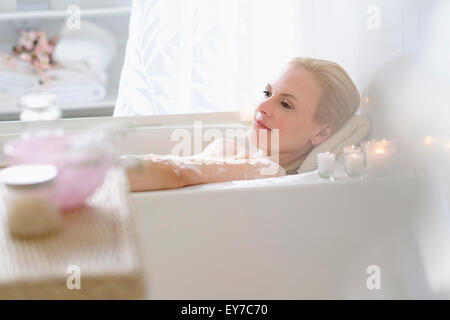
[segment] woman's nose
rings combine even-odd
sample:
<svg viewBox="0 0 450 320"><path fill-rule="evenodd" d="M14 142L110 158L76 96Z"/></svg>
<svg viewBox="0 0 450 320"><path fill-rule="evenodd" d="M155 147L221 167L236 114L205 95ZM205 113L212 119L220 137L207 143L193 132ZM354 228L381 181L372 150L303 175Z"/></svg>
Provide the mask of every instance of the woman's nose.
<svg viewBox="0 0 450 320"><path fill-rule="evenodd" d="M257 111L261 112L262 113L266 116L272 116L273 110L273 104L269 99L263 102L258 106Z"/></svg>

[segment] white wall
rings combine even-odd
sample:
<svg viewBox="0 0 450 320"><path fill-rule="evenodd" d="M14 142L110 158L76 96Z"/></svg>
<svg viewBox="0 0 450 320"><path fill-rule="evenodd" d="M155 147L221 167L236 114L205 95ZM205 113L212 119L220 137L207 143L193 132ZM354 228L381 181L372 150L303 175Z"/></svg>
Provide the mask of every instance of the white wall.
<svg viewBox="0 0 450 320"><path fill-rule="evenodd" d="M424 20L424 29L420 31L423 36L418 52L397 57L387 62L376 71L368 86L368 94L371 99L367 109L371 114L375 125L372 132L373 136L391 137L399 141L400 149L405 164L411 164L415 166L420 177L420 203L415 228L419 245L424 261L429 283L434 294L438 296L450 297L450 176L450 89L450 1L436 1L432 11L427 14L428 20Z"/></svg>
<svg viewBox="0 0 450 320"><path fill-rule="evenodd" d="M361 93L366 107L368 95L367 89L373 75L383 64L400 55L422 49L425 36L425 30L428 23L431 8L435 6L437 0L345 0L341 1L319 0L312 1L306 0L296 1L296 9L299 13L299 18L296 36L296 54L336 61L346 69L357 85Z"/></svg>
<svg viewBox="0 0 450 320"><path fill-rule="evenodd" d="M337 61L348 71L356 83L362 95L361 111L369 113L374 125L369 137L392 138L397 141L404 165L415 167L420 177L420 202L414 227L432 292L436 296L450 298L450 101L450 1L428 0L330 1L326 0L312 1L304 0L297 3L302 22L297 34L298 51L304 55ZM373 8L379 9L380 28L367 28L376 24Z"/></svg>

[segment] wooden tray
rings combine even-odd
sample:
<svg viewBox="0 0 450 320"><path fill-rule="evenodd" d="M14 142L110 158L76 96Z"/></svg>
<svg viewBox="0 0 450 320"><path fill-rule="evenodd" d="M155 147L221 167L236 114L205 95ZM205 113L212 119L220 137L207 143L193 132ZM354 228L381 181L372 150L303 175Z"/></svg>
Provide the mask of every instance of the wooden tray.
<svg viewBox="0 0 450 320"><path fill-rule="evenodd" d="M10 236L3 200L0 198L0 299L139 299L145 296L144 275L138 241L133 218L127 199L128 186L123 170L114 168L109 171L104 183L88 201L85 208L63 214L63 227L57 233L36 239L18 239ZM76 277L79 271L80 289L76 288Z"/></svg>

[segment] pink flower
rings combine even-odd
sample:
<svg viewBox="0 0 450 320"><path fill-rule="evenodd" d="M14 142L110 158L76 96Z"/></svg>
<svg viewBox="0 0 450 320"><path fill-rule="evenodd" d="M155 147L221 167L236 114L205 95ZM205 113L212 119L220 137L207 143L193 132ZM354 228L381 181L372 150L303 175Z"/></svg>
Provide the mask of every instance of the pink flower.
<svg viewBox="0 0 450 320"><path fill-rule="evenodd" d="M42 75L42 74L50 69L50 61L47 55L39 55L37 56L36 56L33 62L33 66L37 74Z"/></svg>
<svg viewBox="0 0 450 320"><path fill-rule="evenodd" d="M15 68L16 70L17 64L15 60L14 60L12 56L6 54L2 54L1 59L1 63L10 69L14 70Z"/></svg>
<svg viewBox="0 0 450 320"><path fill-rule="evenodd" d="M50 57L46 54L42 52L35 52L36 59L43 65L49 65L50 61Z"/></svg>
<svg viewBox="0 0 450 320"><path fill-rule="evenodd" d="M39 75L42 75L44 71L44 70L41 64L38 60L36 60L32 62L35 72Z"/></svg>
<svg viewBox="0 0 450 320"><path fill-rule="evenodd" d="M26 61L30 61L31 63L31 54L24 52L19 55L19 59Z"/></svg>
<svg viewBox="0 0 450 320"><path fill-rule="evenodd" d="M50 77L46 73L53 65L52 56L55 46L56 40L53 38L48 40L46 31L35 31L22 31L18 46L13 47L13 52L20 59L31 63L35 72L39 75L43 84L48 85L50 81Z"/></svg>
<svg viewBox="0 0 450 320"><path fill-rule="evenodd" d="M39 47L39 51L40 50L47 53L47 54L51 54L52 53L54 49L54 45L47 39L47 36L45 32L39 36L38 42L36 48Z"/></svg>
<svg viewBox="0 0 450 320"><path fill-rule="evenodd" d="M29 51L33 49L35 40L37 40L38 35L37 34L35 31L31 31L27 32L23 30L21 32L21 36L19 41L19 45L20 45Z"/></svg>
<svg viewBox="0 0 450 320"><path fill-rule="evenodd" d="M43 45L38 44L34 49L33 53L34 52L36 54L41 54L49 56L52 54L53 50L53 46L49 45L41 46Z"/></svg>

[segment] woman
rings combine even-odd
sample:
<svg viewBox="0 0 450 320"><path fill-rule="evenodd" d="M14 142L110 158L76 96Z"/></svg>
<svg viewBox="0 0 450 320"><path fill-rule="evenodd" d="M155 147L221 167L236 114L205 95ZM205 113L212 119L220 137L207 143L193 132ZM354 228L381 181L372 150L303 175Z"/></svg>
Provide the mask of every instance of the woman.
<svg viewBox="0 0 450 320"><path fill-rule="evenodd" d="M309 58L293 58L280 75L263 90L264 98L255 111L253 124L247 137L252 144L269 156L261 156L261 153L251 153L244 149L240 149L233 140L219 139L212 142L203 153L190 157L176 157L151 154L138 157L140 164L127 170L131 191L139 191L177 188L196 184L281 176L287 174L295 174L297 169L312 149L326 140L344 124L346 120L354 114L359 106L360 96L356 87L344 69L334 62ZM269 142L275 132L278 136L276 148ZM224 150L235 150L231 157L223 158ZM263 144L261 142L266 135L268 143ZM272 161L275 157L279 161Z"/></svg>

